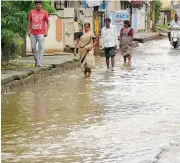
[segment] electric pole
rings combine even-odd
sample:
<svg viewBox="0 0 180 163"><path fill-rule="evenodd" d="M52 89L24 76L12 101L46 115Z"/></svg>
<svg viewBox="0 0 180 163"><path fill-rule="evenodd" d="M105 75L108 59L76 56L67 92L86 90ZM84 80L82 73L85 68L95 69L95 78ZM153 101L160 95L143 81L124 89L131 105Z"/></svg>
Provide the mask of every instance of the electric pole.
<svg viewBox="0 0 180 163"><path fill-rule="evenodd" d="M153 0L151 4L152 4L152 30L154 33L155 29L155 1Z"/></svg>
<svg viewBox="0 0 180 163"><path fill-rule="evenodd" d="M99 13L98 12L99 6L94 6L94 32L96 36L96 41L97 43L95 47L95 54L99 53Z"/></svg>
<svg viewBox="0 0 180 163"><path fill-rule="evenodd" d="M75 9L77 16L76 14L77 18L78 23L80 20L79 11L79 7L78 2L79 4L78 0L76 0L75 3Z"/></svg>
<svg viewBox="0 0 180 163"><path fill-rule="evenodd" d="M130 24L132 28L132 13L133 7L131 2L130 7Z"/></svg>

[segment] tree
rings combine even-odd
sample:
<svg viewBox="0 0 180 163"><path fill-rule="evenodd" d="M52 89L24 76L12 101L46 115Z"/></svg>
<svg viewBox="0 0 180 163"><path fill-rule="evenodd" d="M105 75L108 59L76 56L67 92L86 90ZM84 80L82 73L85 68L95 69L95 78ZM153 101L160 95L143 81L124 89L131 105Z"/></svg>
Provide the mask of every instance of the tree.
<svg viewBox="0 0 180 163"><path fill-rule="evenodd" d="M4 48L5 46L9 46L9 44L15 44L20 43L20 45L19 46L25 45L25 41L27 32L28 24L28 14L30 10L34 8L35 4L34 1L2 1L1 4L1 39L3 51L3 54L6 53ZM49 1L43 1L43 8L49 13L50 13L54 12L54 8L51 5ZM17 41L20 40L22 41Z"/></svg>
<svg viewBox="0 0 180 163"><path fill-rule="evenodd" d="M155 24L157 24L159 22L160 18L160 9L162 8L162 4L161 0L155 0Z"/></svg>

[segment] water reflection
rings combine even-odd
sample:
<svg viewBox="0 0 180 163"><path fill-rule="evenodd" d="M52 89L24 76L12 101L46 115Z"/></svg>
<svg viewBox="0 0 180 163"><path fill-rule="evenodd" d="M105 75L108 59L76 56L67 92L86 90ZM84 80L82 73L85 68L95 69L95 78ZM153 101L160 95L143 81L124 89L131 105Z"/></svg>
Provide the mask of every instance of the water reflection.
<svg viewBox="0 0 180 163"><path fill-rule="evenodd" d="M44 125L46 110L45 106L46 104L44 98L44 91L41 90L41 87L40 87L36 89L33 89L32 91L33 95L33 99L34 103L33 103L34 119L34 129L36 129L40 127L42 127L43 123Z"/></svg>
<svg viewBox="0 0 180 163"><path fill-rule="evenodd" d="M179 65L180 59L178 50L174 51L169 45L167 40L162 40L144 44L141 47L134 49L132 66L125 66L119 55L116 56L116 65L115 72L106 72L105 58L98 58L97 65L90 78L84 78L83 73L78 70L69 71L62 75L50 77L46 80L28 86L20 89L17 89L15 93L10 93L2 96L2 162L16 162L20 163L29 162L34 162L89 163L120 163L142 163L157 162L157 156L162 159L164 163L178 162L177 157L172 151L180 151L179 145L180 127L179 95L180 89L179 85L180 81ZM166 154L163 149L169 150L168 154L172 159L168 159Z"/></svg>

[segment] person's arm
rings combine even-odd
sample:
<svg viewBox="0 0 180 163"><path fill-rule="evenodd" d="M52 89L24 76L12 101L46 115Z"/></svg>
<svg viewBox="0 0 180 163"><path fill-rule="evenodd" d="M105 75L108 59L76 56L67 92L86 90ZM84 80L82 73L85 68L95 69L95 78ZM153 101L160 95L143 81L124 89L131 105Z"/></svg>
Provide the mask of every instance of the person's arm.
<svg viewBox="0 0 180 163"><path fill-rule="evenodd" d="M93 41L92 48L95 48L96 43L97 45L97 40L95 34L92 32L91 31L90 37L91 37ZM91 49L90 48L90 50L91 50Z"/></svg>
<svg viewBox="0 0 180 163"><path fill-rule="evenodd" d="M97 43L97 39L96 38L92 38L93 40L93 49L95 47Z"/></svg>
<svg viewBox="0 0 180 163"><path fill-rule="evenodd" d="M47 28L45 34L46 37L48 34L49 29L50 25L48 13L46 13L46 19L45 20L47 24Z"/></svg>
<svg viewBox="0 0 180 163"><path fill-rule="evenodd" d="M122 29L121 27L120 34L120 39L119 37L120 44L120 48L122 44Z"/></svg>
<svg viewBox="0 0 180 163"><path fill-rule="evenodd" d="M172 22L171 21L169 28L170 30L173 26Z"/></svg>
<svg viewBox="0 0 180 163"><path fill-rule="evenodd" d="M118 36L117 38L117 31L116 27L114 27L115 33L115 41L116 45L115 45L117 49Z"/></svg>
<svg viewBox="0 0 180 163"><path fill-rule="evenodd" d="M133 27L131 30L131 44L133 45L134 32Z"/></svg>
<svg viewBox="0 0 180 163"><path fill-rule="evenodd" d="M80 38L79 37L74 41L76 42L75 45L74 52L74 56L76 56L77 51L79 43Z"/></svg>
<svg viewBox="0 0 180 163"><path fill-rule="evenodd" d="M104 42L103 37L104 39L103 32L103 28L101 31L101 37L102 47L104 50Z"/></svg>
<svg viewBox="0 0 180 163"><path fill-rule="evenodd" d="M28 16L28 35L29 37L31 33L31 29L32 23L31 25L32 21L32 18L31 11Z"/></svg>

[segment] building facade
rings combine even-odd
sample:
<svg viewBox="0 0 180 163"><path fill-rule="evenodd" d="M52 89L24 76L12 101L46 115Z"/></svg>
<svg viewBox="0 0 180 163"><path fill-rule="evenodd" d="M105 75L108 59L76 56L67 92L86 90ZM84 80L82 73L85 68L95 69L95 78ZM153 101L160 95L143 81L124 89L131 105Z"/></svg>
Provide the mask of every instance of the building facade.
<svg viewBox="0 0 180 163"><path fill-rule="evenodd" d="M59 0L54 0L56 1L51 1L51 5L56 9L56 12L50 15L49 16L50 22L50 26L49 30L48 35L45 39L45 53L54 53L55 51L62 52L66 49L70 49L74 48L75 42L75 33L83 30L83 24L88 21L91 25L91 30L94 31L93 7L89 7L88 5L88 1L86 0L79 0L73 1L69 0L65 1ZM104 21L106 12L106 5L107 5L106 1L100 1L99 12L99 32L104 25ZM27 37L27 51L30 52L31 50L31 46L29 37Z"/></svg>
<svg viewBox="0 0 180 163"><path fill-rule="evenodd" d="M140 8L137 8L133 7L132 12L132 26L134 29L134 30L136 33L140 31L149 31L151 28L151 7L149 1L143 1ZM125 12L126 11L130 14L131 1L125 0L127 1L110 1L108 7L109 15L111 15L110 13L113 11L117 12L121 12L121 11ZM111 17L113 16L109 16L113 19L115 19ZM128 19L130 19L129 17Z"/></svg>

